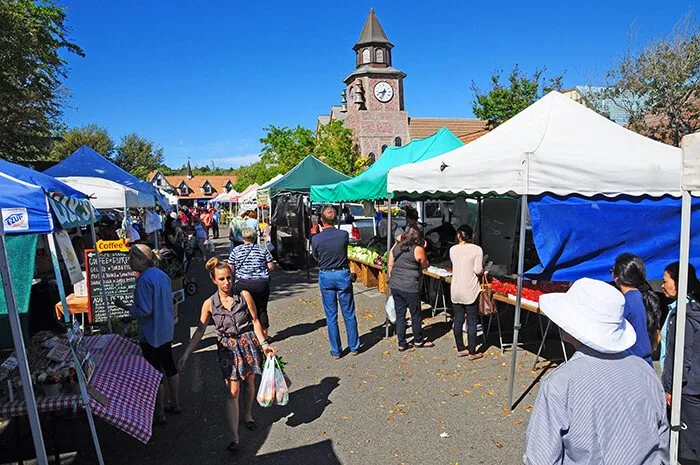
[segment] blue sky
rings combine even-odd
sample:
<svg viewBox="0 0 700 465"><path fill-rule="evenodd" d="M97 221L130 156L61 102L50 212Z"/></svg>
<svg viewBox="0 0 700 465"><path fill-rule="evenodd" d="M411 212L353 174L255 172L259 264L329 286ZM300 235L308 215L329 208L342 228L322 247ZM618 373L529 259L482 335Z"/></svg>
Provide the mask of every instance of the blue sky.
<svg viewBox="0 0 700 465"><path fill-rule="evenodd" d="M165 149L166 163L177 168L191 156L192 163L236 166L254 161L260 148L259 140L268 124L315 128L316 117L338 103L344 79L355 67L353 47L372 6L393 45L393 66L409 74L404 83L406 109L412 117L472 117L470 81L486 89L493 70L510 71L516 63L528 73L545 65L550 75L565 72L564 86L602 83L606 70L626 46L631 25L642 40L667 33L685 15L693 2L689 0L667 1L558 2L394 1L355 2L285 1L121 1L101 2L65 0L73 40L85 50L86 58L69 56L70 77L65 81L72 94L65 109L65 119L70 128L94 122L107 128L116 139L132 131L149 138Z"/></svg>

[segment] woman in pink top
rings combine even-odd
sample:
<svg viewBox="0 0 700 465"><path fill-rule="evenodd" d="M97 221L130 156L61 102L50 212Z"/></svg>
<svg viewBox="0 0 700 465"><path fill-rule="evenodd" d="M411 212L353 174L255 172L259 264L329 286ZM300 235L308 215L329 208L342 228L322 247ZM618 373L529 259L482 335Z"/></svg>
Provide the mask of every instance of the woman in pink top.
<svg viewBox="0 0 700 465"><path fill-rule="evenodd" d="M477 329L478 320L477 307L477 301L480 291L479 275L483 273L483 252L481 247L472 243L473 231L469 225L463 225L458 228L457 235L458 244L450 248L450 258L453 272L451 284L451 298L454 312L453 331L459 356L467 356L471 361L480 358L484 355L476 351ZM467 323L468 347L465 347L463 337L463 327L466 315Z"/></svg>

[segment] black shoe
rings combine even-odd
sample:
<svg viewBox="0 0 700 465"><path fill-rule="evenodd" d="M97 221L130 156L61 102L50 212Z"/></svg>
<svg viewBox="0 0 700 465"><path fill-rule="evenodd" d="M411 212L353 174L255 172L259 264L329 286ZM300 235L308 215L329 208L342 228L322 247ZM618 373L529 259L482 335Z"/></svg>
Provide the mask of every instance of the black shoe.
<svg viewBox="0 0 700 465"><path fill-rule="evenodd" d="M238 442L234 441L231 441L229 445L227 446L227 450L232 452L236 452L238 449Z"/></svg>

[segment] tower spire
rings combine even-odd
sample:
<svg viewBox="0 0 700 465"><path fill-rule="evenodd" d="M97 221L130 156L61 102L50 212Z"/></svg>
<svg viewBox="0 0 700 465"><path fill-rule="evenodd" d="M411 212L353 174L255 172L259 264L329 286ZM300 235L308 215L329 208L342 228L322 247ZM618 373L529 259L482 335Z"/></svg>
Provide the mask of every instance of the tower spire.
<svg viewBox="0 0 700 465"><path fill-rule="evenodd" d="M372 7L371 8L359 38L353 49L356 50L365 45L384 45L389 48L393 48L393 44L388 39Z"/></svg>

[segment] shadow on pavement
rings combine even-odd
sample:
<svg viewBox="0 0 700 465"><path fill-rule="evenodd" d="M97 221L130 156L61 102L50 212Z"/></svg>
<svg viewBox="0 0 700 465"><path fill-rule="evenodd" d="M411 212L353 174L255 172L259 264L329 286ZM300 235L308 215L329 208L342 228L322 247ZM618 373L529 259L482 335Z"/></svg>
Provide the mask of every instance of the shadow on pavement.
<svg viewBox="0 0 700 465"><path fill-rule="evenodd" d="M334 451L332 441L330 439L314 444L262 455L254 458L251 463L263 465L284 465L309 463L335 465L341 463Z"/></svg>
<svg viewBox="0 0 700 465"><path fill-rule="evenodd" d="M272 337L272 341L276 343L280 342L292 337L307 335L319 329L326 327L326 318L322 318L312 323L301 323L284 329L278 332Z"/></svg>

